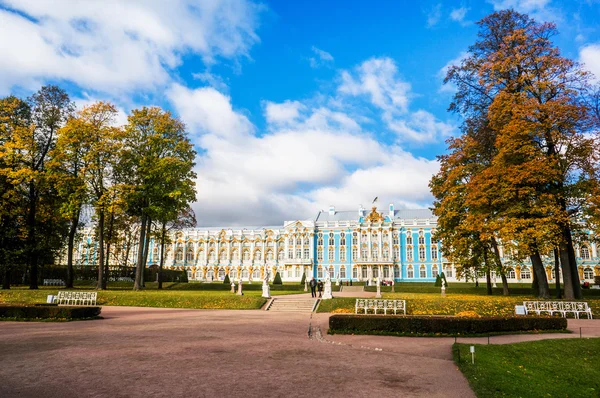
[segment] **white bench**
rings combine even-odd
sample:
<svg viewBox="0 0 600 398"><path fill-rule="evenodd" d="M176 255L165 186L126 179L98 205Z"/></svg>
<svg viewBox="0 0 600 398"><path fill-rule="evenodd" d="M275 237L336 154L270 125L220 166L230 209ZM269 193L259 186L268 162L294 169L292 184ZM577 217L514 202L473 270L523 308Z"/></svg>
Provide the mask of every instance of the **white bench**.
<svg viewBox="0 0 600 398"><path fill-rule="evenodd" d="M97 292L79 292L59 291L55 301L59 305L79 306L91 305L95 306L97 298Z"/></svg>
<svg viewBox="0 0 600 398"><path fill-rule="evenodd" d="M550 315L553 315L557 313L564 317L569 313L573 313L576 318L579 319L579 314L586 314L588 319L592 319L592 312L587 302L552 301L524 301L523 305L525 308L525 314L534 313L538 315L544 312Z"/></svg>
<svg viewBox="0 0 600 398"><path fill-rule="evenodd" d="M65 282L61 279L44 279L43 281L43 285L46 286L64 286L65 284Z"/></svg>
<svg viewBox="0 0 600 398"><path fill-rule="evenodd" d="M359 314L359 311L363 312L367 315L369 310L373 310L373 314L377 314L378 309L387 315L387 311L393 311L394 315L399 311L406 315L406 300L384 300L362 299L356 299L355 310L355 314Z"/></svg>

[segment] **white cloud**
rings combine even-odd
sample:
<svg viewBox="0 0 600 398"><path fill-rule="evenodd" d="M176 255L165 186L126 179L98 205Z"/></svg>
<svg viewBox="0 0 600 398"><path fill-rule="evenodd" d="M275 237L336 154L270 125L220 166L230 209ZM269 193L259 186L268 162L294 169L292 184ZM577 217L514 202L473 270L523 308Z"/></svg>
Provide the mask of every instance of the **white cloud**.
<svg viewBox="0 0 600 398"><path fill-rule="evenodd" d="M313 45L311 49L315 56L309 58L310 65L312 68L316 68L332 64L334 60L334 58L330 53L320 49L314 46Z"/></svg>
<svg viewBox="0 0 600 398"><path fill-rule="evenodd" d="M513 9L519 12L528 14L530 16L539 21L547 21L562 22L563 18L562 13L559 9L550 6L551 0L487 0L493 5L494 10Z"/></svg>
<svg viewBox="0 0 600 398"><path fill-rule="evenodd" d="M445 79L449 69L453 66L459 66L463 60L467 58L469 54L465 51L463 51L455 58L450 60L439 70L438 74L438 78L442 81ZM456 92L456 86L449 82L440 86L438 92L443 93L452 93Z"/></svg>
<svg viewBox="0 0 600 398"><path fill-rule="evenodd" d="M463 7L459 7L461 8L453 9L450 14L450 18L454 21L459 23L464 26L469 24L469 21L466 21L465 18L469 8Z"/></svg>
<svg viewBox="0 0 600 398"><path fill-rule="evenodd" d="M259 40L256 34L258 7L244 0L180 0L165 2L160 0L100 1L70 1L4 0L4 5L16 12L0 9L0 36L11 40L0 40L0 93L7 93L14 85L29 88L37 87L40 81L51 79L68 80L86 89L112 93L141 89L149 89L169 83L171 71L179 65L183 54L192 53L200 55L208 66L218 58L234 59L248 54L249 48Z"/></svg>
<svg viewBox="0 0 600 398"><path fill-rule="evenodd" d="M393 131L402 136L405 140L419 142L430 142L435 141L442 137L446 137L450 136L455 127L450 124L439 121L430 113L424 110L419 110L410 114L410 117L402 120L392 120L388 123L388 127Z"/></svg>
<svg viewBox="0 0 600 398"><path fill-rule="evenodd" d="M427 184L431 176L437 169L437 162L414 157L397 146L385 146L361 129L358 123L347 114L323 107L312 107L296 101L287 101L281 104L267 103L265 109L268 125L265 132L258 132L245 116L233 109L229 97L211 88L190 89L175 84L169 91L169 97L178 112L196 135L196 144L204 150L198 161L197 202L194 206L201 225L250 225L281 224L282 220L314 217L317 210L332 203L353 210L363 198L376 192L401 206L421 206L431 200ZM225 129L218 121L229 125Z"/></svg>
<svg viewBox="0 0 600 398"><path fill-rule="evenodd" d="M428 27L432 27L438 24L441 19L441 4L438 4L434 6L427 12L427 25Z"/></svg>
<svg viewBox="0 0 600 398"><path fill-rule="evenodd" d="M590 44L585 46L580 49L579 54L580 62L584 64L584 68L593 73L595 81L600 81L600 44Z"/></svg>

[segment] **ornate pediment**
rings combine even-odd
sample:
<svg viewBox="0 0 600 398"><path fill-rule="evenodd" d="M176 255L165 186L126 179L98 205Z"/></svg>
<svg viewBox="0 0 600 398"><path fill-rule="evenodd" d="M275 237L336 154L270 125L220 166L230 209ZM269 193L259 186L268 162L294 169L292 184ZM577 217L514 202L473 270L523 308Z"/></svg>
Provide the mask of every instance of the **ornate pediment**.
<svg viewBox="0 0 600 398"><path fill-rule="evenodd" d="M384 217L378 212L376 206L373 206L371 212L366 216L364 220L365 222L376 223L380 223L384 221Z"/></svg>

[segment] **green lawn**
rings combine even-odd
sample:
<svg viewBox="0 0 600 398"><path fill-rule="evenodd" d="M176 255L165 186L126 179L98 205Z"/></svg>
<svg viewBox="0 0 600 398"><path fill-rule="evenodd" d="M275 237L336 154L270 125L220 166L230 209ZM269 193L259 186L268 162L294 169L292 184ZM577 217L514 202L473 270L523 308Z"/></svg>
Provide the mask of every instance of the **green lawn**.
<svg viewBox="0 0 600 398"><path fill-rule="evenodd" d="M132 291L132 282L110 282L107 290L98 292L98 305L136 306L150 307L209 309L259 309L266 303L267 299L261 297L262 292L260 282L243 286L244 296L238 296L230 292L230 287L220 283L203 284L197 283L163 283L164 290L158 290L156 282L148 283L143 291ZM30 290L25 287L13 287L9 290L0 290L0 303L45 303L47 294L56 294L62 287L42 287L38 290ZM303 293L303 287L298 284L272 286L271 295L281 295ZM74 290L92 291L95 287L94 283L77 283Z"/></svg>
<svg viewBox="0 0 600 398"><path fill-rule="evenodd" d="M438 293L383 293L383 299L399 299L407 301L407 314L416 315L454 315L464 312L475 313L481 316L498 316L514 314L514 305L521 304L525 300L534 300L533 296L518 295L512 296L493 295L488 297L483 290L480 295L468 294L447 293L444 298ZM317 312L348 313L354 313L356 298L335 298L331 300L325 300L320 303ZM594 314L600 314L600 297L594 296L583 299L588 302Z"/></svg>
<svg viewBox="0 0 600 398"><path fill-rule="evenodd" d="M600 338L593 339L566 339L546 340L505 345L475 345L475 365L471 364L471 357L468 344L454 344L454 356L459 368L467 378L471 386L479 398L496 397L592 397L596 398L600 396Z"/></svg>

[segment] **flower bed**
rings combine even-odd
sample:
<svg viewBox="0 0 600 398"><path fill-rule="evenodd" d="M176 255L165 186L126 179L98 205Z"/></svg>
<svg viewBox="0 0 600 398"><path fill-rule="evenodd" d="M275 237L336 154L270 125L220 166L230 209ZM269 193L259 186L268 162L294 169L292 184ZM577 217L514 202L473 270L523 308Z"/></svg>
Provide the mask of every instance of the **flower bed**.
<svg viewBox="0 0 600 398"><path fill-rule="evenodd" d="M98 318L101 312L101 307L78 307L64 306L40 305L29 306L27 305L0 305L0 319L9 320L66 320L89 319Z"/></svg>
<svg viewBox="0 0 600 398"><path fill-rule="evenodd" d="M455 335L474 335L478 334L535 331L549 331L566 330L567 322L566 318L536 317L517 317L513 316L495 317L483 317L479 318L471 317L419 316L387 316L353 315L332 315L329 319L330 334L403 334L426 335L434 334Z"/></svg>

